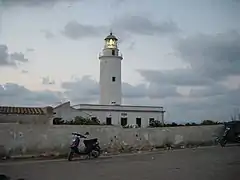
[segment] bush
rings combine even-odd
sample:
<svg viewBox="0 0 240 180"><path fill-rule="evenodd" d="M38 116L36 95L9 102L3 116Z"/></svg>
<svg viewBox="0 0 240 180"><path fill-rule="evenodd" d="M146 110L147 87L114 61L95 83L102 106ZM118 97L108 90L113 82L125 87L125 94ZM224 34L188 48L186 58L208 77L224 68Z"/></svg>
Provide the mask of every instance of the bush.
<svg viewBox="0 0 240 180"><path fill-rule="evenodd" d="M210 120L205 120L203 121L202 121L201 125L212 125L221 124L221 123Z"/></svg>
<svg viewBox="0 0 240 180"><path fill-rule="evenodd" d="M64 120L61 119L63 118L54 118L53 120L53 124L56 125L64 124Z"/></svg>
<svg viewBox="0 0 240 180"><path fill-rule="evenodd" d="M92 119L88 118L84 118L80 116L77 116L73 119L75 120L67 121L62 120L62 118L54 118L53 120L53 124L58 125L100 125L100 121L96 118Z"/></svg>
<svg viewBox="0 0 240 180"><path fill-rule="evenodd" d="M163 125L160 121L156 120L152 120L151 122L150 120L149 127L163 127Z"/></svg>

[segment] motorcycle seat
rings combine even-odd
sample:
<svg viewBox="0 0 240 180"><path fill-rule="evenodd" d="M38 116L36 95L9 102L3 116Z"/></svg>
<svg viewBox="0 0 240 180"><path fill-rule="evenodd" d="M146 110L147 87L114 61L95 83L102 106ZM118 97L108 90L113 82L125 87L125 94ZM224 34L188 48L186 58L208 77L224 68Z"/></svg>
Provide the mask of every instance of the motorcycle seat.
<svg viewBox="0 0 240 180"><path fill-rule="evenodd" d="M83 141L85 145L86 145L92 144L98 141L98 139L96 138L91 139L85 140Z"/></svg>

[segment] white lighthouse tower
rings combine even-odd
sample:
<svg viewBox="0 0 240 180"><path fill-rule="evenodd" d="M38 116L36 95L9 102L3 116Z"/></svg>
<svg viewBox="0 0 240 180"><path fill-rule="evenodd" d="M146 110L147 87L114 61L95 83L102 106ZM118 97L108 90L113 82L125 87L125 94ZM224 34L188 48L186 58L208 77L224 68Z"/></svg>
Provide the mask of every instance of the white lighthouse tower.
<svg viewBox="0 0 240 180"><path fill-rule="evenodd" d="M99 56L100 64L100 101L99 103L103 105L121 105L122 90L121 89L121 61L123 58L119 51L118 46L118 40L111 32L105 39L105 44L104 48L100 54Z"/></svg>

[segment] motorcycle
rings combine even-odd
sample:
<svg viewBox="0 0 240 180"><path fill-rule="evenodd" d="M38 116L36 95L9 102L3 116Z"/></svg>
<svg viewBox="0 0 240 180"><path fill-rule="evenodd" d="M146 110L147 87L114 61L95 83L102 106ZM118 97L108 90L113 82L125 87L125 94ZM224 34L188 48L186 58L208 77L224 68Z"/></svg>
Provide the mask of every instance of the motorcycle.
<svg viewBox="0 0 240 180"><path fill-rule="evenodd" d="M70 150L68 154L68 161L71 161L73 157L75 154L80 155L87 155L87 159L88 159L92 158L90 157L97 158L101 155L100 154L101 149L97 138L86 140L83 141L83 142L85 146L84 150L80 151L78 147L81 139L86 139L87 137L78 133L72 133L75 137L70 147ZM85 135L88 135L90 133L85 133Z"/></svg>
<svg viewBox="0 0 240 180"><path fill-rule="evenodd" d="M219 140L219 144L223 147L225 147L225 145L229 142L236 143L240 143L240 131L239 133L240 122L234 121L226 123L225 124L225 128L224 132L222 136Z"/></svg>

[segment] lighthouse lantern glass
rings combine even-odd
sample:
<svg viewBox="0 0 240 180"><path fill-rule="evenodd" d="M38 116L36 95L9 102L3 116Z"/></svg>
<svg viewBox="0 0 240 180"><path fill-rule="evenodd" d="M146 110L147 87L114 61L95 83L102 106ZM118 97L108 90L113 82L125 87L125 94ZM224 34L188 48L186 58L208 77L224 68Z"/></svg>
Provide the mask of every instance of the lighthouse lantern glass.
<svg viewBox="0 0 240 180"><path fill-rule="evenodd" d="M117 40L113 39L107 39L106 42L106 48L117 48Z"/></svg>

